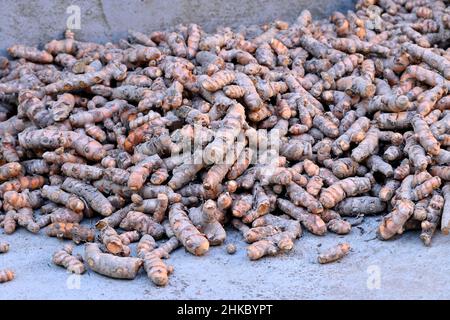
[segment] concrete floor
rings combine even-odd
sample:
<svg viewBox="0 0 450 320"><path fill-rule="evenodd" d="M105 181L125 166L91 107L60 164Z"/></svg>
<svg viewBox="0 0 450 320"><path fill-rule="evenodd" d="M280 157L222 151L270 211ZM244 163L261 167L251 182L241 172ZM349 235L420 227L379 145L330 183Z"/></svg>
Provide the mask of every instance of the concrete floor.
<svg viewBox="0 0 450 320"><path fill-rule="evenodd" d="M176 268L166 288L157 288L148 279L142 269L135 280L113 280L89 271L82 276L70 275L62 268L51 264L51 254L62 245L62 241L47 237L43 234L33 235L22 229L10 236L0 235L1 240L7 240L11 246L10 252L0 255L0 268L12 268L16 273L16 280L1 285L0 299L450 299L450 263L449 254L450 238L437 233L430 248L423 246L416 232L410 232L393 241L384 242L374 239L379 218L366 218L363 224L353 229L351 234L344 237L329 234L324 237L319 237L306 233L296 243L295 249L289 253L252 262L247 259L244 244L237 232L231 230L226 241L236 243L239 251L234 255L228 255L223 247L214 247L205 257L195 257L181 249L174 252L168 261ZM341 241L348 241L352 246L352 252L340 262L327 265L319 265L316 261L318 251ZM78 246L75 252L82 253L84 246Z"/></svg>

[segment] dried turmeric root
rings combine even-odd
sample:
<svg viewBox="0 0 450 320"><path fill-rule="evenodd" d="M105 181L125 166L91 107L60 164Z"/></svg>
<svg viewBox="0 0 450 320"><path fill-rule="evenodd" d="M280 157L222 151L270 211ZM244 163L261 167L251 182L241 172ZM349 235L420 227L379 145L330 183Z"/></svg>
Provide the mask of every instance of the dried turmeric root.
<svg viewBox="0 0 450 320"><path fill-rule="evenodd" d="M81 212L85 209L84 202L78 197L72 194L67 193L62 190L58 187L45 185L42 189L42 195L48 199L55 203L64 205L68 208L76 212Z"/></svg>
<svg viewBox="0 0 450 320"><path fill-rule="evenodd" d="M129 256L131 251L128 246L123 244L122 239L117 233L114 228L109 226L105 226L104 228L100 230L100 238L102 242L105 246L107 251L112 254L116 255Z"/></svg>
<svg viewBox="0 0 450 320"><path fill-rule="evenodd" d="M406 222L412 215L414 211L414 205L412 201L405 199L400 200L396 201L394 209L387 215L383 219L383 220L378 229L378 233L381 239L385 240L389 239L399 232L401 234L403 226Z"/></svg>
<svg viewBox="0 0 450 320"><path fill-rule="evenodd" d="M68 239L72 239L75 243L86 242L93 242L95 238L95 230L84 226L82 226L76 223L68 223L56 222L58 223L53 223L49 225L46 229L46 234L51 237L63 238Z"/></svg>
<svg viewBox="0 0 450 320"><path fill-rule="evenodd" d="M111 203L107 200L105 196L94 187L93 186L78 180L69 177L65 179L65 180L61 186L62 189L68 192L76 195L86 200L86 201L93 210L99 213L104 216L108 216L112 214L113 210Z"/></svg>
<svg viewBox="0 0 450 320"><path fill-rule="evenodd" d="M15 278L15 274L12 270L8 269L3 269L5 270L0 270L0 283L3 283L11 281Z"/></svg>
<svg viewBox="0 0 450 320"><path fill-rule="evenodd" d="M0 181L4 181L9 180L22 174L23 169L21 164L17 162L11 162L0 166Z"/></svg>
<svg viewBox="0 0 450 320"><path fill-rule="evenodd" d="M3 222L2 222L5 234L11 234L15 232L17 225L17 221L16 215L17 217L17 212L13 210L9 210L11 211L7 211L4 219Z"/></svg>
<svg viewBox="0 0 450 320"><path fill-rule="evenodd" d="M142 259L131 257L120 257L105 253L102 253L97 244L93 243L85 243L85 255L84 259L89 267L91 269L95 272L112 278L123 279L134 279L143 263Z"/></svg>
<svg viewBox="0 0 450 320"><path fill-rule="evenodd" d="M52 262L57 265L61 266L65 268L70 272L77 274L82 274L85 272L85 268L82 262L77 257L72 255L73 247L70 245L66 245L61 249L57 251L53 254Z"/></svg>
<svg viewBox="0 0 450 320"><path fill-rule="evenodd" d="M129 245L130 243L137 242L141 237L140 233L136 231L129 231L127 232L121 233L119 236L121 240L124 245Z"/></svg>
<svg viewBox="0 0 450 320"><path fill-rule="evenodd" d="M7 49L8 53L13 57L18 58L23 58L32 62L39 63L52 63L53 61L53 56L49 53L45 51L41 51L33 47L29 47L22 45L13 45Z"/></svg>
<svg viewBox="0 0 450 320"><path fill-rule="evenodd" d="M0 253L4 253L8 252L10 247L9 243L5 242L0 242Z"/></svg>
<svg viewBox="0 0 450 320"><path fill-rule="evenodd" d="M136 231L151 235L157 239L161 238L164 234L164 228L152 218L144 213L136 211L128 211L126 215L120 223L120 228L127 230Z"/></svg>
<svg viewBox="0 0 450 320"><path fill-rule="evenodd" d="M444 205L444 199L441 195L435 194L431 199L428 205L427 210L427 215L426 220L422 221L421 224L422 231L420 237L423 242L426 246L430 246L432 237L436 230L439 223Z"/></svg>
<svg viewBox="0 0 450 320"><path fill-rule="evenodd" d="M168 267L162 260L162 258L168 258L170 252L178 247L179 243L176 237L172 237L166 242L156 248L156 243L152 237L148 235L144 235L138 245L138 256L144 260L144 268L152 282L159 286L165 286L168 282L168 276L171 272L171 268Z"/></svg>
<svg viewBox="0 0 450 320"><path fill-rule="evenodd" d="M350 250L350 246L347 242L342 244L338 244L337 246L332 247L325 251L321 253L318 257L318 261L320 264L324 264L334 262L341 259L345 256L347 255Z"/></svg>
<svg viewBox="0 0 450 320"><path fill-rule="evenodd" d="M172 204L169 210L169 217L170 225L174 232L176 236L187 250L191 253L198 256L204 255L209 249L209 242L207 238L198 231L190 220L185 210L183 205L179 203L174 203L176 204Z"/></svg>
<svg viewBox="0 0 450 320"><path fill-rule="evenodd" d="M218 209L216 203L212 200L207 200L201 208L192 208L189 212L189 217L192 222L206 237L211 245L220 245L224 242L226 237L226 233L222 225L217 221L215 213Z"/></svg>

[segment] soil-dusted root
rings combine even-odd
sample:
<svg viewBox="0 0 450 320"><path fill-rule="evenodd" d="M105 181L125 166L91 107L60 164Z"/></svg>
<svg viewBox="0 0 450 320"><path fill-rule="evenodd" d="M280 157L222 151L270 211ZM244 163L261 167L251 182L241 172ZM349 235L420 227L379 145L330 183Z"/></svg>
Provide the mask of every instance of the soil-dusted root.
<svg viewBox="0 0 450 320"><path fill-rule="evenodd" d="M150 178L150 183L156 185L160 185L164 183L169 177L170 176L168 171L167 168L159 168L153 172Z"/></svg>
<svg viewBox="0 0 450 320"><path fill-rule="evenodd" d="M191 253L198 256L204 255L209 249L209 242L207 238L198 231L190 220L187 214L183 205L179 203L175 203L170 206L169 213L169 218L170 224L176 236L187 250Z"/></svg>
<svg viewBox="0 0 450 320"><path fill-rule="evenodd" d="M12 270L8 269L2 269L4 270L0 270L0 283L3 283L11 281L15 278L15 274Z"/></svg>
<svg viewBox="0 0 450 320"><path fill-rule="evenodd" d="M244 240L248 243L254 243L258 241L263 240L278 233L282 232L281 228L275 227L270 225L266 226L254 227L250 228L235 218L232 222L233 226L237 229L243 234Z"/></svg>
<svg viewBox="0 0 450 320"><path fill-rule="evenodd" d="M126 216L129 212L133 210L133 208L132 204L130 204L116 211L109 216L104 218L100 220L96 223L96 227L99 231L100 230L106 226L107 225L108 225L114 228L115 227L119 226L121 222Z"/></svg>
<svg viewBox="0 0 450 320"><path fill-rule="evenodd" d="M123 244L124 245L128 245L131 243L139 241L139 240L141 237L140 233L136 231L126 231L128 232L121 233L119 236Z"/></svg>
<svg viewBox="0 0 450 320"><path fill-rule="evenodd" d="M254 195L246 193L248 194L243 194L235 195L233 198L233 202L231 208L232 214L233 216L238 218L243 217L245 213L252 209L253 203L253 196Z"/></svg>
<svg viewBox="0 0 450 320"><path fill-rule="evenodd" d="M66 163L62 165L61 170L66 176L85 181L89 181L96 180L100 179L103 175L103 169L98 167L83 164L71 163Z"/></svg>
<svg viewBox="0 0 450 320"><path fill-rule="evenodd" d="M16 179L4 182L0 186L0 194L5 195L3 194L9 191L15 191L19 192L27 189L31 190L35 190L41 188L45 182L45 178L42 176L21 176Z"/></svg>
<svg viewBox="0 0 450 320"><path fill-rule="evenodd" d="M365 177L351 177L339 181L327 188L323 189L320 195L319 200L325 208L333 208L337 204L343 200L348 197L355 196L359 194L364 193L369 191L371 187L371 182L369 178Z"/></svg>
<svg viewBox="0 0 450 320"><path fill-rule="evenodd" d="M433 68L437 70L448 80L450 80L450 64L448 60L444 57L437 54L430 49L426 48L410 43L406 43L403 48L404 50L414 58L419 59L426 63Z"/></svg>
<svg viewBox="0 0 450 320"><path fill-rule="evenodd" d="M429 246L431 245L431 240L438 226L441 219L441 216L444 205L444 197L438 194L432 195L432 197L428 205L427 210L427 215L426 220L422 221L421 224L422 231L420 235L421 240L423 241L424 245Z"/></svg>
<svg viewBox="0 0 450 320"><path fill-rule="evenodd" d="M231 208L233 201L233 199L230 193L230 192L227 191L220 194L217 199L217 205L218 209L222 211L226 211L227 209Z"/></svg>
<svg viewBox="0 0 450 320"><path fill-rule="evenodd" d="M331 232L335 233L339 235L344 235L350 233L352 228L350 223L342 219L331 219L327 224L327 229Z"/></svg>
<svg viewBox="0 0 450 320"><path fill-rule="evenodd" d="M39 225L34 221L33 212L32 208L28 208L24 207L25 208L20 208L17 212L16 216L17 224L22 227L26 228L29 232L34 233L38 233L40 229Z"/></svg>
<svg viewBox="0 0 450 320"><path fill-rule="evenodd" d="M418 114L413 117L412 121L412 125L416 134L417 138L418 138L420 143L427 153L431 155L438 155L440 151L440 145L432 133L428 125L422 116Z"/></svg>
<svg viewBox="0 0 450 320"><path fill-rule="evenodd" d="M290 236L292 240L294 240L302 236L302 231L300 222L296 220L288 219L281 217L275 216L271 214L267 214L267 215L260 217L253 221L251 230L260 227L268 226L278 228L283 231Z"/></svg>
<svg viewBox="0 0 450 320"><path fill-rule="evenodd" d="M427 210L430 199L431 198L424 198L426 199L422 199L416 202L414 206L414 210L412 218L419 222L424 221L427 217Z"/></svg>
<svg viewBox="0 0 450 320"><path fill-rule="evenodd" d="M403 159L400 164L394 171L394 179L401 181L411 173L411 168L409 159Z"/></svg>
<svg viewBox="0 0 450 320"><path fill-rule="evenodd" d="M369 169L373 172L379 172L385 176L386 177L390 177L394 174L394 170L390 164L384 161L381 157L376 155L373 155L368 157L366 163Z"/></svg>
<svg viewBox="0 0 450 320"><path fill-rule="evenodd" d="M63 248L57 251L53 254L52 261L55 265L61 266L65 268L70 272L77 274L84 274L85 270L84 264L80 261L78 257L72 255L73 247L70 245L65 245Z"/></svg>
<svg viewBox="0 0 450 320"><path fill-rule="evenodd" d="M407 199L400 199L395 202L394 209L387 215L383 219L378 229L378 233L379 237L383 240L387 240L391 238L398 233L403 232L403 227L406 222L412 215L414 211L414 206L413 202Z"/></svg>
<svg viewBox="0 0 450 320"><path fill-rule="evenodd" d="M350 249L351 249L349 244L347 243L343 243L332 247L319 254L318 259L319 264L324 264L333 262L337 261L341 259L349 253Z"/></svg>
<svg viewBox="0 0 450 320"><path fill-rule="evenodd" d="M303 162L303 169L309 177L317 176L318 175L320 170L319 166L312 161L308 159L305 159Z"/></svg>
<svg viewBox="0 0 450 320"><path fill-rule="evenodd" d="M226 252L231 255L236 253L237 249L236 245L231 243L227 245L226 248Z"/></svg>
<svg viewBox="0 0 450 320"><path fill-rule="evenodd" d="M53 40L48 43L44 46L45 51L53 55L57 55L62 54L72 55L76 53L77 49L77 41L72 37L73 33L69 30L66 30L66 35L65 39L61 40ZM55 61L57 60L55 56Z"/></svg>
<svg viewBox="0 0 450 320"><path fill-rule="evenodd" d="M300 207L295 206L292 202L284 199L278 198L277 201L277 207L282 211L296 220L301 222L302 225L310 232L316 235L323 235L326 233L327 229L326 225L319 215L309 213L304 209Z"/></svg>
<svg viewBox="0 0 450 320"><path fill-rule="evenodd" d="M137 250L137 256L143 258L144 255L149 252L153 251L158 246L155 240L152 236L148 234L144 234L139 241L137 245L136 252Z"/></svg>
<svg viewBox="0 0 450 320"><path fill-rule="evenodd" d="M279 249L275 243L269 240L264 239L253 243L247 247L247 255L250 260L257 260L265 256L272 256L276 255L279 251Z"/></svg>
<svg viewBox="0 0 450 320"><path fill-rule="evenodd" d="M205 77L201 79L201 86L208 91L213 92L219 90L227 85L231 84L236 79L236 75L234 71L228 70L222 70L215 73L210 77Z"/></svg>
<svg viewBox="0 0 450 320"><path fill-rule="evenodd" d="M31 175L33 174L37 174L42 175L47 174L51 171L49 170L54 170L55 166L50 167L45 160L41 159L32 159L34 160L30 160L22 161L22 163L21 163L24 168L26 173Z"/></svg>
<svg viewBox="0 0 450 320"><path fill-rule="evenodd" d="M127 245L123 244L121 237L120 237L113 227L106 226L100 230L100 238L106 249L110 253L115 255L130 256L130 249Z"/></svg>
<svg viewBox="0 0 450 320"><path fill-rule="evenodd" d="M76 223L80 223L83 218L83 213L81 212L76 212L71 210L67 208L59 207L60 208L55 208L51 213L46 215L45 217L50 219L50 222L59 222Z"/></svg>
<svg viewBox="0 0 450 320"><path fill-rule="evenodd" d="M191 59L195 57L199 48L199 45L202 32L201 27L196 24L192 23L193 24L189 24L188 28L187 49L187 59Z"/></svg>
<svg viewBox="0 0 450 320"><path fill-rule="evenodd" d="M144 199L157 198L158 194L164 193L168 196L169 202L170 204L181 201L181 196L179 193L175 193L171 187L164 185L155 185L147 184L140 190L140 194Z"/></svg>
<svg viewBox="0 0 450 320"><path fill-rule="evenodd" d="M156 199L139 199L136 201L137 195L132 195L132 200L134 203L133 210L143 212L147 214L153 214L153 218L156 222L161 223L165 217L165 213L167 209L169 204L169 200L166 194L160 193Z"/></svg>
<svg viewBox="0 0 450 320"><path fill-rule="evenodd" d="M441 185L441 180L439 177L435 176L428 179L414 188L412 191L412 195L411 196L414 201L420 200L432 194L434 190L439 188Z"/></svg>
<svg viewBox="0 0 450 320"><path fill-rule="evenodd" d="M67 119L72 111L75 105L75 98L72 94L68 93L63 93L65 94L59 95L57 101L55 101L51 106L51 110L50 112L54 121L58 122Z"/></svg>
<svg viewBox="0 0 450 320"><path fill-rule="evenodd" d="M9 55L15 58L22 58L32 62L46 64L53 62L53 56L46 51L41 51L36 48L22 45L13 45L7 49Z"/></svg>
<svg viewBox="0 0 450 320"><path fill-rule="evenodd" d="M162 244L156 249L156 242L148 235L144 235L138 245L138 256L143 259L144 263L144 268L148 276L152 281L154 283L159 286L165 286L168 282L168 275L172 272L171 268L166 265L162 260L162 258L168 258L170 253L171 252L178 247L179 243L176 237L172 237L166 242Z"/></svg>
<svg viewBox="0 0 450 320"><path fill-rule="evenodd" d="M98 245L94 243L85 243L85 255L84 259L89 267L91 269L95 272L112 278L123 279L134 279L143 263L142 259L131 257L120 257L105 253L102 253Z"/></svg>
<svg viewBox="0 0 450 320"><path fill-rule="evenodd" d="M91 185L75 179L68 176L60 187L65 191L76 195L84 199L89 205L93 210L99 213L104 216L108 216L112 214L113 210L113 206L111 204L104 195Z"/></svg>
<svg viewBox="0 0 450 320"><path fill-rule="evenodd" d="M72 154L71 153L63 152L62 149L58 149L53 152L52 151L48 151L42 154L42 158L47 162L49 163L61 165L67 163L75 163L84 164L85 160L82 158Z"/></svg>
<svg viewBox="0 0 450 320"><path fill-rule="evenodd" d="M17 143L17 139L16 137L9 134L10 133L5 133L3 137L0 140L0 154L2 154L3 159L8 163L19 162L20 160L20 155L17 149L16 148Z"/></svg>
<svg viewBox="0 0 450 320"><path fill-rule="evenodd" d="M71 223L57 222L49 225L46 229L46 234L51 237L55 237L63 239L69 239L73 240L77 244L83 242L93 242L95 239L95 230L84 226L82 226L77 223Z"/></svg>
<svg viewBox="0 0 450 320"><path fill-rule="evenodd" d="M348 158L341 158L334 160L328 159L323 162L323 165L331 169L333 173L337 178L342 179L353 176L355 176L360 168L360 165L352 159L347 157Z"/></svg>
<svg viewBox="0 0 450 320"><path fill-rule="evenodd" d="M20 175L22 175L23 171L22 165L20 163L16 162L11 162L0 166L0 181L6 181L16 177Z"/></svg>
<svg viewBox="0 0 450 320"><path fill-rule="evenodd" d="M356 162L360 162L368 157L373 154L378 147L379 136L378 129L375 127L371 127L367 132L365 137L357 147L353 149L351 155L352 159L356 161Z"/></svg>
<svg viewBox="0 0 450 320"><path fill-rule="evenodd" d="M130 174L128 170L126 170L119 168L112 167L104 170L103 173L104 178L111 181L112 182L121 185L126 185L129 179Z"/></svg>
<svg viewBox="0 0 450 320"><path fill-rule="evenodd" d="M4 253L8 252L10 247L9 243L5 242L0 242L0 253Z"/></svg>
<svg viewBox="0 0 450 320"><path fill-rule="evenodd" d="M127 74L126 70L126 66L117 62L111 62L99 71L94 71L65 78L49 84L41 89L45 94L55 94L59 93L70 92L90 87L103 81L107 82L113 79L120 81L125 79Z"/></svg>
<svg viewBox="0 0 450 320"><path fill-rule="evenodd" d="M321 203L300 186L293 182L291 182L287 187L287 192L289 197L295 205L304 207L310 210L313 214L318 214L323 211L323 207Z"/></svg>
<svg viewBox="0 0 450 320"><path fill-rule="evenodd" d="M218 210L215 201L209 199L204 203L202 207L194 208L189 209L189 218L192 222L205 236L208 240L211 245L220 245L224 242L226 237L226 233L224 228L216 218L215 212Z"/></svg>
<svg viewBox="0 0 450 320"><path fill-rule="evenodd" d="M76 212L82 212L85 208L84 203L77 195L67 193L62 190L56 186L51 186L45 185L42 189L42 196L50 200L55 203L59 204L64 205L68 208Z"/></svg>
<svg viewBox="0 0 450 320"><path fill-rule="evenodd" d="M99 161L106 155L106 151L100 143L84 134L72 131L63 131L54 129L50 129L46 129L32 130L28 130L20 133L18 137L19 143L23 148L35 150L46 149L57 149L61 147L75 149L78 154L89 160Z"/></svg>
<svg viewBox="0 0 450 320"><path fill-rule="evenodd" d="M386 182L382 187L379 192L378 196L381 201L387 202L391 200L394 195L396 190L398 189L400 185L399 181L392 179L390 179L386 181ZM409 169L408 172L406 175L410 174L409 173Z"/></svg>
<svg viewBox="0 0 450 320"><path fill-rule="evenodd" d="M232 166L227 175L227 179L233 180L237 178L242 175L249 166L251 163L253 156L254 152L253 149L249 148L245 148L240 154L236 161Z"/></svg>
<svg viewBox="0 0 450 320"><path fill-rule="evenodd" d="M310 178L306 186L306 191L313 196L316 197L318 196L323 186L323 180L321 177L317 176L314 176Z"/></svg>
<svg viewBox="0 0 450 320"><path fill-rule="evenodd" d="M328 137L333 139L338 137L339 135L338 120L331 112L327 112L323 114L318 114L314 117L313 122L313 126L318 129L324 134Z"/></svg>
<svg viewBox="0 0 450 320"><path fill-rule="evenodd" d="M120 228L129 231L136 231L140 232L144 234L149 234L153 237L157 239L161 238L164 234L164 229L161 224L157 222L152 218L144 213L136 211L129 211L120 223Z"/></svg>
<svg viewBox="0 0 450 320"><path fill-rule="evenodd" d="M203 161L207 164L211 164L223 161L230 146L231 147L241 132L245 119L245 109L241 104L237 103L229 107L226 115L221 122L221 126L217 130L213 141L206 146L203 153ZM195 166L199 166L197 163Z"/></svg>
<svg viewBox="0 0 450 320"><path fill-rule="evenodd" d="M20 193L15 191L8 191L3 194L3 201L4 199L3 207L6 211L15 209L16 210L22 208L31 208L36 209L40 207L43 203L42 195L40 190L35 190L30 192L28 189L26 189Z"/></svg>
<svg viewBox="0 0 450 320"><path fill-rule="evenodd" d="M450 232L450 185L448 182L442 189L442 195L444 198L444 206L442 212L441 226L441 230L443 234L448 235Z"/></svg>
<svg viewBox="0 0 450 320"><path fill-rule="evenodd" d="M400 159L403 155L403 150L401 147L397 146L389 146L385 151L383 154L383 159L390 162Z"/></svg>
<svg viewBox="0 0 450 320"><path fill-rule="evenodd" d="M225 178L227 174L230 170L232 166L236 161L236 160L243 149L243 143L236 143L236 145L231 147L228 151L226 157L223 162L212 165L208 171L204 176L203 181L203 187L207 190L215 190L222 182Z"/></svg>
<svg viewBox="0 0 450 320"><path fill-rule="evenodd" d="M270 200L268 195L262 186L258 183L256 183L253 188L253 209L249 211L244 213L242 220L245 223L250 223L257 218L268 213L270 209Z"/></svg>
<svg viewBox="0 0 450 320"><path fill-rule="evenodd" d="M16 218L17 214L17 212L13 210L11 210L6 212L3 222L2 222L5 234L11 234L15 232L17 224Z"/></svg>
<svg viewBox="0 0 450 320"><path fill-rule="evenodd" d="M200 170L204 168L204 163L185 163L175 168L172 173L172 178L169 180L168 185L172 190L176 190L181 188L194 179L196 175Z"/></svg>

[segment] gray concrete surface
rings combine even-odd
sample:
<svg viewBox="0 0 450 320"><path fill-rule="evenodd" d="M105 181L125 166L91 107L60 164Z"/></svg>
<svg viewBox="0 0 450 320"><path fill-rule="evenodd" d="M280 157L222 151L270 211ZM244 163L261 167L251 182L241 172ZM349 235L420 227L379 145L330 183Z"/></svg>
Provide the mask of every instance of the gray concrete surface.
<svg viewBox="0 0 450 320"><path fill-rule="evenodd" d="M179 248L167 261L176 268L166 288L157 288L148 279L142 269L135 280L113 280L90 271L79 277L67 274L63 268L52 265L50 256L64 242L41 234L33 235L22 229L10 236L0 235L1 240L6 240L12 245L9 253L0 255L0 268L13 268L18 276L14 281L2 284L0 290L0 299L450 299L450 273L449 252L450 238L437 233L430 248L424 247L418 236L418 232L409 232L393 241L382 242L374 238L379 218L368 218L348 236L329 235L320 238L307 233L296 242L295 249L289 253L252 262L245 255L245 244L235 231L230 231L227 241L236 243L239 251L234 255L228 255L223 247L214 247L205 257L195 257ZM319 265L316 261L318 251L340 241L348 241L353 248L350 254L338 263ZM76 252L82 253L83 246L77 246Z"/></svg>
<svg viewBox="0 0 450 320"><path fill-rule="evenodd" d="M315 17L326 17L333 11L339 9L344 11L352 8L355 0L342 0L338 1L322 0L206 0L94 0L0 0L0 53L4 53L4 49L15 43L20 43L37 45L62 36L69 16L65 10L71 5L78 5L81 10L81 29L76 31L78 39L104 42L114 40L124 36L129 28L144 32L148 32L173 26L179 23L186 23L193 22L202 25L207 31L211 31L218 25L236 26L240 24L260 23L280 19L293 21L303 9L308 8Z"/></svg>

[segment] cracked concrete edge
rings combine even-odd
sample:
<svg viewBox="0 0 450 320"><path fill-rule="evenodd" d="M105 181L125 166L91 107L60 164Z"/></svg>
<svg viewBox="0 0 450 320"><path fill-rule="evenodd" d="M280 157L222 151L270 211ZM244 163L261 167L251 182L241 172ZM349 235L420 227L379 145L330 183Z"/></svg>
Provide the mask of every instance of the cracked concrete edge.
<svg viewBox="0 0 450 320"><path fill-rule="evenodd" d="M133 0L125 5L119 0L100 0L96 1L82 0L61 0L57 1L45 0L3 0L0 18L0 54L5 54L5 49L12 44L19 43L33 45L41 45L52 39L61 38L66 26L66 21L69 16L66 12L67 6L76 5L81 8L81 30L75 30L79 40L100 42L115 41L125 36L128 29L134 29L145 32L164 29L180 23L187 23L191 22L199 24L207 31L212 31L218 26L223 25L236 27L242 24L247 25L272 21L278 19L293 21L303 9L309 9L315 18L324 18L336 10L345 12L353 8L355 0L343 0L339 1L321 0L232 0L225 1L217 0Z"/></svg>

